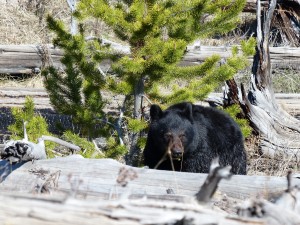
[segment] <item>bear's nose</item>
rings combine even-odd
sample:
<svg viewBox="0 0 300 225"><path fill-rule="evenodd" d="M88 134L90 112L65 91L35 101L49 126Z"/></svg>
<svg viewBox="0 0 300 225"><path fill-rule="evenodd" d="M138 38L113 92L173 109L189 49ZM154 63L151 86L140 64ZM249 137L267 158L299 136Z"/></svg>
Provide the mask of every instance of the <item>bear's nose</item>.
<svg viewBox="0 0 300 225"><path fill-rule="evenodd" d="M174 158L178 158L182 157L183 152L182 151L181 149L173 149L172 152L172 157Z"/></svg>

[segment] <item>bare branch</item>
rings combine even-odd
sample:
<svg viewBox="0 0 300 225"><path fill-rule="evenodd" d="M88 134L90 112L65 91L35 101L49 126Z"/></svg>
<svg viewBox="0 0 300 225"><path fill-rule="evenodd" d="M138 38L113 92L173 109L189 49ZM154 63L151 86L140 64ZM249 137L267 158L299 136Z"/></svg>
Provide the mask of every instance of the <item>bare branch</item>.
<svg viewBox="0 0 300 225"><path fill-rule="evenodd" d="M76 151L80 151L80 147L76 145L70 143L55 137L49 136L47 136L43 135L42 138L44 140L51 141L67 147Z"/></svg>
<svg viewBox="0 0 300 225"><path fill-rule="evenodd" d="M230 172L231 166L221 167L219 164L219 159L215 158L212 162L211 164L210 171L204 183L201 187L199 192L196 195L196 199L200 202L209 202L212 197L216 191L219 183L223 178L228 179L230 178L232 174Z"/></svg>

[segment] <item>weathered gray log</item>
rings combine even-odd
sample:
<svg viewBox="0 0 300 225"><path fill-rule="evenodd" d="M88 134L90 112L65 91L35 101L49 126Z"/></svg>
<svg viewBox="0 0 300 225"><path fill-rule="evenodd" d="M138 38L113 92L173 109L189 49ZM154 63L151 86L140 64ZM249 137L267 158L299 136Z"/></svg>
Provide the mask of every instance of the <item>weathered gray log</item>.
<svg viewBox="0 0 300 225"><path fill-rule="evenodd" d="M240 212L240 213L244 214L248 213L248 215L243 218L248 218L250 217L255 218L259 218L264 219L265 223L265 224L276 225L299 225L300 223L300 218L299 213L289 209L285 207L280 206L270 202L264 199L256 199L258 200L249 201Z"/></svg>
<svg viewBox="0 0 300 225"><path fill-rule="evenodd" d="M199 189L207 175L201 174L166 171L130 167L126 166L127 170L134 174L125 175L118 171L125 166L111 159L101 159L95 160L83 159L75 155L70 157L36 161L5 168L0 160L0 176L3 180L0 184L0 202L5 203L0 205L0 224L26 225L45 224L143 224L221 224L225 225L254 224L264 224L273 225L274 220L262 219L244 218L218 211L211 210L209 206L199 205L195 200L194 195ZM219 193L239 199L253 198L257 196L266 197L283 191L287 185L286 178L274 177L251 176L235 175L228 181L221 181ZM280 221L291 221L291 218L284 216L292 213L281 208L275 208L281 215L277 213L276 218ZM171 187L176 194L169 195L165 193ZM292 178L293 185L300 185L300 180ZM268 210L275 207L267 202ZM127 179L128 183L124 186L122 181ZM296 214L295 219L300 219Z"/></svg>
<svg viewBox="0 0 300 225"><path fill-rule="evenodd" d="M51 45L45 45L41 46L35 45L0 45L0 74L10 73L11 74L22 74L20 73L28 74L40 71L44 66L51 65L57 68L63 68L60 60L63 54L61 50L55 48ZM204 61L208 57L214 54L218 54L223 58L228 58L231 54L231 47L221 46L197 46L193 45L188 47L187 52L180 65L185 65L198 64ZM270 48L270 50L273 68L289 68L300 69L300 48L279 47L274 48ZM117 51L128 55L130 51L128 46L124 46L113 42L111 46ZM102 67L110 68L109 61L104 61ZM252 62L251 57L248 61Z"/></svg>
<svg viewBox="0 0 300 225"><path fill-rule="evenodd" d="M6 204L0 204L0 224L23 225L32 225L45 224L49 225L76 224L92 224L123 225L128 224L132 225L139 224L177 224L202 225L206 224L223 225L283 225L295 225L299 224L299 215L289 210L277 206L265 200L260 200L260 204L255 205L258 212L261 208L263 214L259 214L259 218L240 217L221 213L206 206L200 205L191 200L183 202L155 200L151 199L139 199L103 200L99 201L82 199L76 199L72 197L47 195L32 195L0 194L0 201Z"/></svg>
<svg viewBox="0 0 300 225"><path fill-rule="evenodd" d="M300 224L300 189L296 184L295 187L292 183L292 173L290 170L287 175L287 188L281 195L269 202L262 198L256 199L250 199L246 201L238 207L238 215L245 217L254 217L263 218L267 220L269 224L275 225L279 225L283 224L288 225L295 225Z"/></svg>
<svg viewBox="0 0 300 225"><path fill-rule="evenodd" d="M48 187L53 193L68 192L70 195L83 196L87 198L96 197L104 199L113 198L124 194L124 191L116 181L118 177L120 168L125 166L111 159L84 159L73 156L69 157L35 161L34 163L30 162L10 166L6 161L0 161L0 176L2 179L0 186L0 193L9 192L30 193L35 192L37 188L45 184L45 181L53 179L55 185L48 185ZM167 193L167 189L171 188L176 195L181 195L194 196L199 190L207 175L203 174L178 172L147 169L141 168L125 167L135 170L138 178L130 182L129 194L133 197L146 195L150 196L157 195L163 195ZM222 180L219 186L219 192L233 198L240 199L244 199L257 196L268 196L279 193L286 189L287 183L285 177L260 176L251 176L235 175L229 180ZM295 178L291 181L296 185L300 185L300 180Z"/></svg>
<svg viewBox="0 0 300 225"><path fill-rule="evenodd" d="M264 220L260 220L248 218L241 218L220 213L198 204L194 202L188 202L162 201L145 199L131 200L126 199L110 201L106 200L99 201L59 197L53 196L11 195L4 195L0 194L0 201L6 204L0 204L0 223L14 225L37 225L41 224L52 225L72 224L77 225L85 224L90 225L98 224L115 225L120 225L155 224L160 225L170 224L168 225L177 224L202 225L206 224L223 225L253 225L266 224Z"/></svg>
<svg viewBox="0 0 300 225"><path fill-rule="evenodd" d="M24 106L26 96L29 96L33 98L35 104L35 108L41 109L48 108L52 109L51 102L50 104L49 96L45 89L41 88L31 88L9 87L0 87L0 107L20 107ZM286 94L282 93L276 93L275 97L279 105L281 105L288 112L294 115L300 114L300 94L296 93L290 93ZM110 104L109 111L116 107L113 106L120 104L124 100L124 96L117 95L119 96L113 96L115 100L114 104ZM205 101L218 101L222 95L221 93L211 93ZM112 99L112 95L103 91L103 97L108 99Z"/></svg>
<svg viewBox="0 0 300 225"><path fill-rule="evenodd" d="M58 68L61 66L60 60L63 54L63 52L59 50L55 49L49 45L0 45L0 73L32 73L35 71L39 71L41 68L49 63Z"/></svg>
<svg viewBox="0 0 300 225"><path fill-rule="evenodd" d="M272 202L270 202L264 199L256 199L248 200L239 206L238 213L240 216L247 217L251 217L262 218L266 220L268 224L277 225L283 225L281 224L290 225L296 225L300 224L300 190L298 186L289 187L279 198Z"/></svg>

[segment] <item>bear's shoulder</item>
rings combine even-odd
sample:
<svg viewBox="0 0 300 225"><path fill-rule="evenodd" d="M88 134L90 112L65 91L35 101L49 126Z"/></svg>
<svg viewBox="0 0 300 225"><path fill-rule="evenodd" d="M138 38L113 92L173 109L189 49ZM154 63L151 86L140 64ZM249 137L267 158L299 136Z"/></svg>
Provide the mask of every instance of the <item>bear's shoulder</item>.
<svg viewBox="0 0 300 225"><path fill-rule="evenodd" d="M211 107L207 107L193 104L189 102L182 102L173 105L163 111L158 105L152 105L150 109L151 121L155 123L157 121L176 121L180 122L181 119L186 119L193 123L197 123L209 125L216 124L226 126L230 125L236 126L236 124L232 118L226 113L216 108Z"/></svg>
<svg viewBox="0 0 300 225"><path fill-rule="evenodd" d="M179 114L183 116L191 116L196 119L200 119L198 117L205 119L213 118L214 120L219 118L227 120L231 118L230 116L221 110L218 109L213 107L209 107L198 105L193 104L189 102L183 102L171 106L167 109L164 112L168 114L173 113Z"/></svg>
<svg viewBox="0 0 300 225"><path fill-rule="evenodd" d="M182 118L186 118L191 121L191 122L197 126L201 126L205 125L208 128L214 129L218 127L223 129L228 129L228 127L230 127L236 129L240 129L238 125L236 123L231 116L230 116L225 112L217 108L213 107L209 107L198 105L193 104L188 102L184 102L182 103L176 104L167 109L166 112L171 114L175 113L177 114Z"/></svg>

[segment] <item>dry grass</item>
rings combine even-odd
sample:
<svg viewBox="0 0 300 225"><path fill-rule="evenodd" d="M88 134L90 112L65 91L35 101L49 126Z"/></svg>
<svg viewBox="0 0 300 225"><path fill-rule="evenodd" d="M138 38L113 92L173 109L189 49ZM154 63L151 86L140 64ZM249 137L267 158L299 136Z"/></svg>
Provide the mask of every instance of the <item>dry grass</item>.
<svg viewBox="0 0 300 225"><path fill-rule="evenodd" d="M62 20L67 25L69 25L71 21L71 12L66 0L23 0L13 1L13 4L9 3L5 3L5 0L0 0L0 31L1 29L0 38L0 44L46 44L52 42L53 34L47 30L46 19L45 19L48 14L52 15L54 18ZM96 20L89 20L84 23L87 35L92 36L102 36L116 41L116 38L103 22Z"/></svg>
<svg viewBox="0 0 300 225"><path fill-rule="evenodd" d="M36 75L15 75L17 76L6 75L2 74L1 76L0 74L0 87L17 87L36 88L42 88L44 87L43 80L42 76L40 74Z"/></svg>
<svg viewBox="0 0 300 225"><path fill-rule="evenodd" d="M3 44L38 44L51 43L53 35L47 30L45 17L50 14L56 18L63 20L66 24L70 24L70 11L66 0L50 0L52 1L44 0L10 0L7 4L5 0L0 0L0 43ZM15 76L0 74L0 87L28 87L43 88L43 80L41 75L21 75Z"/></svg>
<svg viewBox="0 0 300 225"><path fill-rule="evenodd" d="M290 171L298 172L300 167L299 162L295 162L295 160L292 160L291 157L287 158L286 156L278 155L273 158L265 155L260 151L259 146L260 140L259 136L252 136L246 140L245 145L247 153L248 161L248 168L247 175L256 175L279 176L286 176L289 170Z"/></svg>
<svg viewBox="0 0 300 225"><path fill-rule="evenodd" d="M50 14L57 18L61 19L66 22L69 22L70 18L70 11L67 5L67 0L50 0L52 1L44 0L20 0L16 3L12 2L12 4L8 3L4 3L3 0L0 3L0 31L0 44L38 44L47 43L51 42L51 34L47 31L45 19L46 15Z"/></svg>

